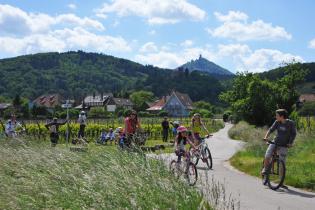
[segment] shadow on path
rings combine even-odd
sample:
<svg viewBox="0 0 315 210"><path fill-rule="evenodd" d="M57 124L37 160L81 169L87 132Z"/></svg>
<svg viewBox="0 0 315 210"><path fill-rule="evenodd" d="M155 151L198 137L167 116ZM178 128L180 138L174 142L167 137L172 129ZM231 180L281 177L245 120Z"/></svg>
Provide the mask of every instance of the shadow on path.
<svg viewBox="0 0 315 210"><path fill-rule="evenodd" d="M282 194L287 194L299 196L306 198L315 198L315 195L313 195L308 193L297 191L293 189L290 189L289 187L285 189L281 189L277 191L280 192Z"/></svg>

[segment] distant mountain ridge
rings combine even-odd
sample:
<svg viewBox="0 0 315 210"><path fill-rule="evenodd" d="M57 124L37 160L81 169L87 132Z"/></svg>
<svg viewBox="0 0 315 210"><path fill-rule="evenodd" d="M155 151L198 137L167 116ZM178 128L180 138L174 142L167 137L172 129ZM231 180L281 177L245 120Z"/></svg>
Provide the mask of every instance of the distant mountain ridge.
<svg viewBox="0 0 315 210"><path fill-rule="evenodd" d="M211 75L234 75L233 73L222 67L202 57L202 55L200 55L198 59L188 62L179 67L178 68L178 69L182 68L185 69L187 68L190 72L193 71L198 71L205 72Z"/></svg>

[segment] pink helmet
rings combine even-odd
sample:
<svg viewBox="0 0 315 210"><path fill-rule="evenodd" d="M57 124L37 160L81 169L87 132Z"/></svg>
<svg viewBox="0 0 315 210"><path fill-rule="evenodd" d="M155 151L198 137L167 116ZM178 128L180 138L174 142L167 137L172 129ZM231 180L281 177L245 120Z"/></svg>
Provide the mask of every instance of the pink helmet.
<svg viewBox="0 0 315 210"><path fill-rule="evenodd" d="M178 134L179 133L187 131L187 128L183 126L179 126L177 129Z"/></svg>

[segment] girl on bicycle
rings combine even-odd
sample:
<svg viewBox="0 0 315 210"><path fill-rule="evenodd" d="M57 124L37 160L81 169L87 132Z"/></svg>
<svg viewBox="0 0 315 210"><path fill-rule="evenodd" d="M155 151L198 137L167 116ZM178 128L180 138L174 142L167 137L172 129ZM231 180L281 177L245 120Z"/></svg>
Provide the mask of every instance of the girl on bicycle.
<svg viewBox="0 0 315 210"><path fill-rule="evenodd" d="M191 127L193 134L194 141L196 146L198 146L201 142L201 132L203 128L206 132L207 132L208 136L212 136L211 135L203 123L201 119L201 117L199 113L195 113L192 118L191 123Z"/></svg>
<svg viewBox="0 0 315 210"><path fill-rule="evenodd" d="M192 136L190 132L188 132L187 128L183 126L179 126L177 129L177 135L175 139L175 153L178 157L178 158L177 162L180 163L181 161L181 157L185 155L187 151L186 152L185 146L187 143L193 146L194 148L193 140Z"/></svg>

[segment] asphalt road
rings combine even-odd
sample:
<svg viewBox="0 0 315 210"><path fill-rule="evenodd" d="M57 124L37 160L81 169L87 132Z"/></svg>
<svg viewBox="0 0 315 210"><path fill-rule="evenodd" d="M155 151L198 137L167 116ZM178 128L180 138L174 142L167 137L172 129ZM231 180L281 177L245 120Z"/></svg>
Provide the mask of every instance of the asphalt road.
<svg viewBox="0 0 315 210"><path fill-rule="evenodd" d="M297 189L289 186L288 189L280 189L276 191L271 190L267 187L262 185L261 180L258 178L247 175L237 170L230 166L228 161L231 156L243 146L243 142L232 140L229 138L227 133L232 125L226 123L226 127L215 133L213 137L206 140L211 150L214 165L212 170L207 170L202 163L197 166L199 178L197 186L212 203L222 203L216 205L220 209L233 209L231 208L246 210L315 210L315 193L312 193ZM167 164L176 156L172 155L163 155L158 156L162 158ZM224 196L215 196L219 193L224 194Z"/></svg>

